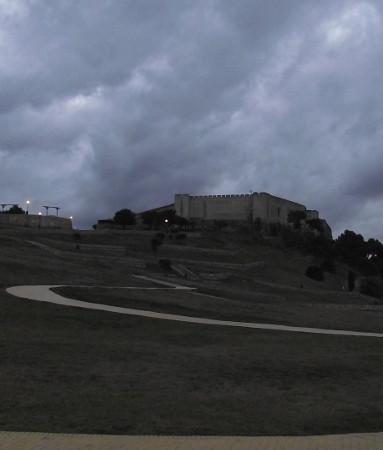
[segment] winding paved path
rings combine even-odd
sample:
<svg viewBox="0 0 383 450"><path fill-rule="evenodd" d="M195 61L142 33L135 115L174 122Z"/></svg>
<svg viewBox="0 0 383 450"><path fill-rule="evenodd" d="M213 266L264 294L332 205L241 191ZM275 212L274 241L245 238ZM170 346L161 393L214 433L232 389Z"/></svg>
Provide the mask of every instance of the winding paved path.
<svg viewBox="0 0 383 450"><path fill-rule="evenodd" d="M290 437L279 436L261 437L207 436L127 436L44 433L0 432L0 450L83 450L87 448L94 450L153 450L157 449L178 450L316 450L383 450L383 433L372 433L318 436ZM37 286L16 286L8 288L7 292L15 296L26 299L82 308L153 318L211 325L229 326L269 330L311 333L333 335L358 336L381 338L383 334L379 333L367 333L348 331L285 326L281 325L235 322L200 318L160 313L93 303L66 298L51 291L51 288L64 285L39 285ZM145 277L140 278L162 284L162 288L150 287L124 287L124 289L168 289L193 290L193 288L174 284Z"/></svg>
<svg viewBox="0 0 383 450"><path fill-rule="evenodd" d="M66 285L26 285L22 286L15 286L5 289L10 294L22 298L37 301L52 303L61 305L89 309L150 318L206 325L225 326L266 330L331 335L363 337L383 338L383 333L364 332L315 328L259 323L220 320L164 313L115 306L88 302L67 298L55 293L51 289L57 287L63 287ZM123 289L131 289L150 290L157 289L194 290L194 288L171 283L142 276L136 276L138 278L153 282L165 286L160 288L156 287L117 287Z"/></svg>

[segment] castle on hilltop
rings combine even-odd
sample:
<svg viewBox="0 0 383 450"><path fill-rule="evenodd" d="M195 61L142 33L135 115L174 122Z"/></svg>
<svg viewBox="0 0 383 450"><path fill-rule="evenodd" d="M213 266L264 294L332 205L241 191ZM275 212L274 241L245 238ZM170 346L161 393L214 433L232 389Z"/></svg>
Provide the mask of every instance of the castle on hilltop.
<svg viewBox="0 0 383 450"><path fill-rule="evenodd" d="M331 229L325 220L320 218L318 211L308 209L302 204L285 199L263 192L258 192L246 194L214 195L203 195L175 194L175 198L174 203L151 210L149 211L163 214L167 211L175 210L175 214L188 220L195 223L206 223L216 221L222 221L230 223L239 222L255 222L260 221L266 224L289 224L289 214L294 211L300 211L305 213L305 221L309 222L313 220L320 224L320 227L327 236L332 237ZM144 213L139 213L140 217Z"/></svg>
<svg viewBox="0 0 383 450"><path fill-rule="evenodd" d="M266 193L262 192L256 193L233 195L202 195L176 194L174 204L177 215L191 220L204 220L209 221L214 220L237 221L253 221L260 219L265 222L272 223L278 222L284 224L288 224L288 216L291 211L305 211L307 220L315 219L319 219L319 213L315 210L308 210L304 205Z"/></svg>

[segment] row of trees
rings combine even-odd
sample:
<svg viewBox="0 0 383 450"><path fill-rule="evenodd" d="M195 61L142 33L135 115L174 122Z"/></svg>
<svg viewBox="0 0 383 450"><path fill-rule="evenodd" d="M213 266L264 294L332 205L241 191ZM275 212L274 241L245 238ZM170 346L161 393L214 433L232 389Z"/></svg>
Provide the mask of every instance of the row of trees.
<svg viewBox="0 0 383 450"><path fill-rule="evenodd" d="M368 276L378 275L383 276L383 245L378 239L371 239L365 240L362 235L346 229L338 238L334 240L328 239L320 234L316 234L306 231L302 233L288 227L281 227L279 234L286 247L292 247L300 249L304 252L328 261L332 261L337 260L350 266L363 275Z"/></svg>
<svg viewBox="0 0 383 450"><path fill-rule="evenodd" d="M26 213L22 208L17 205L13 205L11 208L5 211L3 211L0 213L7 214L26 214Z"/></svg>
<svg viewBox="0 0 383 450"><path fill-rule="evenodd" d="M177 216L175 210L158 211L153 210L145 212L141 215L143 224L153 229L157 229L162 226L173 226L175 225L179 227L184 229L188 228L193 227L193 224L183 217ZM121 209L114 214L113 221L114 223L125 228L128 226L136 224L136 214L129 209Z"/></svg>

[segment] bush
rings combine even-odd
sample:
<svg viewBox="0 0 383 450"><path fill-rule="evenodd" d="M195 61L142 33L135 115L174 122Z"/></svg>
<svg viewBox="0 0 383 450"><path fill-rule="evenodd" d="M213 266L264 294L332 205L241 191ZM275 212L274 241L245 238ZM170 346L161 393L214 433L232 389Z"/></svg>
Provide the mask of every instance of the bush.
<svg viewBox="0 0 383 450"><path fill-rule="evenodd" d="M301 221L305 220L307 216L307 215L306 211L298 210L290 210L288 214L288 222L293 224L294 229L300 229L301 227Z"/></svg>
<svg viewBox="0 0 383 450"><path fill-rule="evenodd" d="M317 281L322 281L324 280L324 276L322 268L318 266L314 266L312 265L307 267L305 274L307 277L313 279Z"/></svg>
<svg viewBox="0 0 383 450"><path fill-rule="evenodd" d="M321 219L309 219L311 220L306 220L307 225L312 229L322 233L323 231L323 225Z"/></svg>
<svg viewBox="0 0 383 450"><path fill-rule="evenodd" d="M360 293L376 298L382 298L383 296L383 280L377 277L365 277L361 279L360 288Z"/></svg>
<svg viewBox="0 0 383 450"><path fill-rule="evenodd" d="M276 222L277 223L270 223L269 226L269 232L271 236L275 237L279 235L280 235L282 227L281 228L281 224Z"/></svg>
<svg viewBox="0 0 383 450"><path fill-rule="evenodd" d="M168 259L159 259L159 263L160 267L166 271L171 271L171 261Z"/></svg>
<svg viewBox="0 0 383 450"><path fill-rule="evenodd" d="M134 225L136 221L135 216L135 214L129 209L123 209L116 212L113 219L114 223L121 226L122 226L124 230L128 225Z"/></svg>
<svg viewBox="0 0 383 450"><path fill-rule="evenodd" d="M156 233L155 237L158 239L165 239L165 234L161 232L157 233Z"/></svg>
<svg viewBox="0 0 383 450"><path fill-rule="evenodd" d="M355 271L354 273L351 269L350 271L349 269L347 278L348 282L348 288L349 292L353 292L355 288L356 276Z"/></svg>
<svg viewBox="0 0 383 450"><path fill-rule="evenodd" d="M13 205L8 211L4 211L4 213L9 214L26 214L26 213L22 208L17 205Z"/></svg>
<svg viewBox="0 0 383 450"><path fill-rule="evenodd" d="M163 241L160 239L155 237L153 238L152 238L150 242L151 244L151 248L154 254L156 255L159 247L161 246Z"/></svg>
<svg viewBox="0 0 383 450"><path fill-rule="evenodd" d="M336 266L334 260L331 258L327 258L325 259L324 259L320 267L325 272L332 273L336 273Z"/></svg>
<svg viewBox="0 0 383 450"><path fill-rule="evenodd" d="M184 233L179 233L174 237L178 240L183 240L187 238L187 235Z"/></svg>

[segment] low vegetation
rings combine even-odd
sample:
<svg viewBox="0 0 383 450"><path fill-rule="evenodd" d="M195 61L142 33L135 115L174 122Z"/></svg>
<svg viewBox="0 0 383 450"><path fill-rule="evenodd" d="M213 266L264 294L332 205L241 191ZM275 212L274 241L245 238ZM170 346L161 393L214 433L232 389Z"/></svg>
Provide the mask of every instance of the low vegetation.
<svg viewBox="0 0 383 450"><path fill-rule="evenodd" d="M366 260L379 267L381 257L379 244L353 245L361 239L347 235L347 245L330 242L321 247L321 237L280 230L276 237L249 230L240 233L215 230L191 233L163 230L143 231L137 230L79 231L76 240L72 232L0 228L1 317L0 324L4 338L0 342L2 369L0 373L0 430L138 434L180 434L287 435L380 431L383 427L383 395L378 388L383 367L382 342L378 339L261 331L188 324L107 313L18 299L7 294L4 288L17 284L46 284L92 286L119 286L154 287L132 276L138 274L194 285L198 293L91 288L59 288L62 294L86 301L196 316L339 329L382 332L383 304L369 295L380 295L379 286L370 284L381 275L362 275L360 268ZM196 278L181 278L171 271L172 264L184 265ZM322 282L304 275L308 266L320 268L325 276ZM162 233L161 244L154 253L150 243ZM355 274L355 291L342 289L352 278ZM356 286L363 279L360 290L368 295L360 294ZM177 240L177 233L186 235Z"/></svg>

